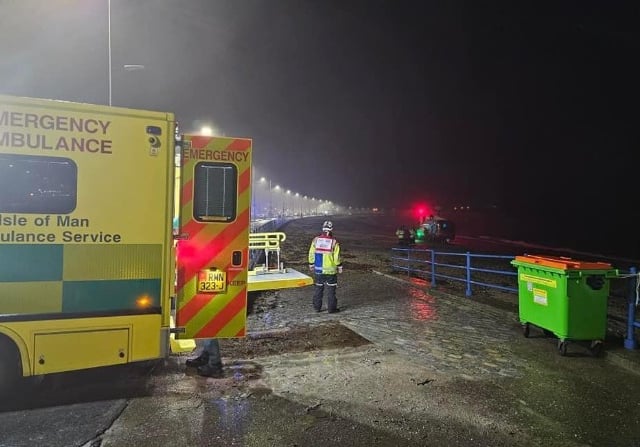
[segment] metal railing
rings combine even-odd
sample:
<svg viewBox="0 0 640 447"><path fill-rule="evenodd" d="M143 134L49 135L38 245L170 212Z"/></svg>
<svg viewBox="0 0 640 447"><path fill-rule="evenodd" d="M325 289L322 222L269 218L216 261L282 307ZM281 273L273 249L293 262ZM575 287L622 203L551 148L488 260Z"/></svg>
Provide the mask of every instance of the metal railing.
<svg viewBox="0 0 640 447"><path fill-rule="evenodd" d="M286 238L286 234L282 232L263 232L259 233L250 233L249 238L249 250L251 254L252 265L250 270L256 269L256 265L260 258L264 255L264 266L261 270L262 273L277 272L282 273L284 268L280 260L280 245ZM276 258L275 267L272 267L272 263L269 256L274 254Z"/></svg>
<svg viewBox="0 0 640 447"><path fill-rule="evenodd" d="M485 276L489 275L493 278L502 277L509 277L516 278L517 274L513 269L507 270L500 270L495 268L495 260L509 262L515 258L510 256L453 252L440 252L430 249L402 248L392 248L392 268L397 271L403 271L410 275L418 276L431 281L431 285L435 286L438 278L466 283L465 296L472 296L472 284L517 293L517 280L507 281L507 285L487 281L478 277L477 273L481 273ZM461 272L464 274L455 276L456 272Z"/></svg>
<svg viewBox="0 0 640 447"><path fill-rule="evenodd" d="M264 219L253 221L251 222L250 233L249 265L249 269L253 270L260 261L263 256L267 257L269 254L259 247L254 247L251 245L251 241L255 234L260 233L264 233L275 232L290 219L286 218L273 218L269 219ZM279 255L279 249L278 252L278 266L280 266Z"/></svg>
<svg viewBox="0 0 640 447"><path fill-rule="evenodd" d="M266 219L256 220L251 222L250 233L262 232L269 232L276 231L285 223L291 219L283 218L272 218Z"/></svg>
<svg viewBox="0 0 640 447"><path fill-rule="evenodd" d="M511 292L518 294L517 281L517 273L512 269L510 262L515 256L490 255L465 252L441 252L430 249L404 248L392 248L391 266L394 271L406 272L408 276L414 276L430 281L432 286L436 286L437 278L465 283L466 287L465 293L468 297L472 296L472 285L476 285ZM624 348L631 350L636 349L638 344L635 337L635 329L640 328L640 320L636 320L636 309L639 305L640 277L636 268L632 267L628 272L620 272L619 278L628 280L626 334L624 341ZM515 279L508 285L487 282L489 279L479 280L475 274L482 274L487 278L495 279L499 277L506 276ZM496 261L505 261L509 266L509 270L500 270L495 267ZM625 297L612 293L617 299Z"/></svg>
<svg viewBox="0 0 640 447"><path fill-rule="evenodd" d="M639 303L638 294L639 290L638 289L640 279L636 267L631 267L628 273L629 279L627 298L627 329L624 342L624 346L626 349L633 350L637 348L637 343L635 337L635 329L640 327L640 320L636 320L636 308Z"/></svg>

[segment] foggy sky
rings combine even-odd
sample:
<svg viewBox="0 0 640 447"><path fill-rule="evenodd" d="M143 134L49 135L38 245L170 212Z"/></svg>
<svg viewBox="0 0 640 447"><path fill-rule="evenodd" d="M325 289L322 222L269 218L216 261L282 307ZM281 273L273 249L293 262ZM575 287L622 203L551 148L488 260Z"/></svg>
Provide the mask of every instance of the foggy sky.
<svg viewBox="0 0 640 447"><path fill-rule="evenodd" d="M255 170L291 190L351 206L398 207L425 200L433 203L485 205L495 204L522 212L567 214L590 206L602 214L635 201L635 168L627 159L639 148L636 128L637 104L638 6L597 2L536 2L534 7L524 9L514 3L389 0L112 0L111 28L113 105L174 112L186 132L211 123L226 136L253 137ZM0 0L0 93L106 104L108 100L108 53L107 0ZM144 70L130 72L123 69L124 64L143 64Z"/></svg>

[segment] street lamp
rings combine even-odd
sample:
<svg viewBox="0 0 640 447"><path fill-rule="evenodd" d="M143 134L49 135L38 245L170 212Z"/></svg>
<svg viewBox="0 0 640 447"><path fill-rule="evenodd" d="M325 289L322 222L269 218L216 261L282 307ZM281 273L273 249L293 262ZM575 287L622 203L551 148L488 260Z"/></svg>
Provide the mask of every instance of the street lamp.
<svg viewBox="0 0 640 447"><path fill-rule="evenodd" d="M289 203L288 198L285 197L283 193L283 215L285 215L285 199L286 201L287 207L286 207L288 211L288 207ZM286 191L287 196L289 196L291 195L291 191L289 190Z"/></svg>
<svg viewBox="0 0 640 447"><path fill-rule="evenodd" d="M253 221L257 218L256 213L256 195L255 174L255 168L252 168L251 171L251 219L249 220Z"/></svg>
<svg viewBox="0 0 640 447"><path fill-rule="evenodd" d="M108 0L108 103L110 107L112 104L112 62L111 39L111 0Z"/></svg>
<svg viewBox="0 0 640 447"><path fill-rule="evenodd" d="M271 217L272 217L272 194L271 179L268 179L269 195L269 209L268 216ZM264 177L261 177L260 180L261 183L266 183L267 181L268 180Z"/></svg>
<svg viewBox="0 0 640 447"><path fill-rule="evenodd" d="M280 186L279 185L274 185L276 186L272 189L279 191L280 190Z"/></svg>
<svg viewBox="0 0 640 447"><path fill-rule="evenodd" d="M108 0L108 64L108 105L112 106L113 101L112 100L112 49L111 24L111 0ZM125 71L134 71L143 70L145 66L141 64L124 64L123 67Z"/></svg>

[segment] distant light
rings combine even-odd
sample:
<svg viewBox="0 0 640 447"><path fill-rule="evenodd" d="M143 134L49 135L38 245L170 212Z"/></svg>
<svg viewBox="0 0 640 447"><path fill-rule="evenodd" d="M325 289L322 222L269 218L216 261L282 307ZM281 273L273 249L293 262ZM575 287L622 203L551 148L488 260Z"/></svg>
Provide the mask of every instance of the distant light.
<svg viewBox="0 0 640 447"><path fill-rule="evenodd" d="M206 136L212 136L213 134L213 130L212 128L208 126L205 126L201 128L201 135Z"/></svg>

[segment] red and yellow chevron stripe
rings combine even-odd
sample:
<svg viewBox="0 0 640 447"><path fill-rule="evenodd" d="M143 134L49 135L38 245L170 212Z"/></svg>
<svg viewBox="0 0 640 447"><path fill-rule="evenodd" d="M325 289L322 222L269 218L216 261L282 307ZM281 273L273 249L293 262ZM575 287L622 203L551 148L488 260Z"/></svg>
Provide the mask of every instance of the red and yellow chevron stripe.
<svg viewBox="0 0 640 447"><path fill-rule="evenodd" d="M180 222L181 234L188 236L180 241L177 250L177 292L178 298L176 324L185 330L179 334L178 338L207 338L240 337L246 334L246 321L248 260L248 243L250 222L251 182L251 139L192 136L186 135L184 139L180 186ZM237 171L237 200L235 218L227 222L220 221L204 222L194 219L194 172L200 163L227 165L234 165ZM218 293L200 293L196 290L199 272L208 269L216 269L226 273L226 290ZM233 252L241 252L241 265L233 265Z"/></svg>

